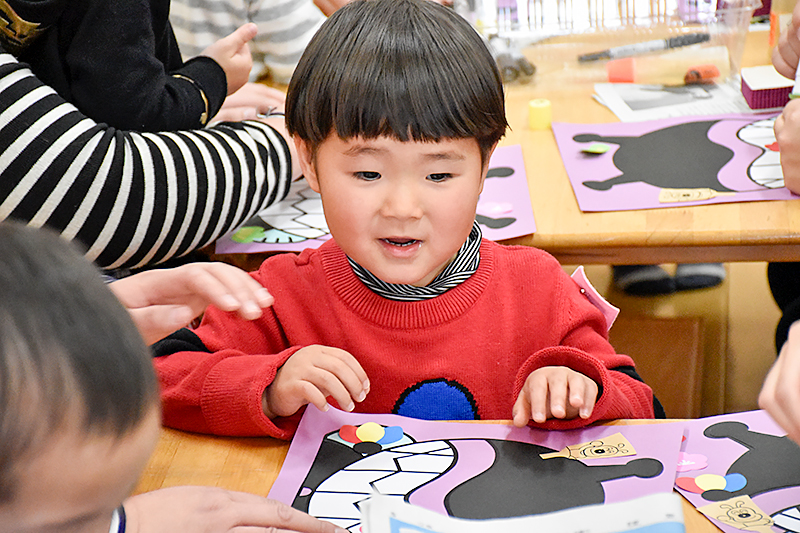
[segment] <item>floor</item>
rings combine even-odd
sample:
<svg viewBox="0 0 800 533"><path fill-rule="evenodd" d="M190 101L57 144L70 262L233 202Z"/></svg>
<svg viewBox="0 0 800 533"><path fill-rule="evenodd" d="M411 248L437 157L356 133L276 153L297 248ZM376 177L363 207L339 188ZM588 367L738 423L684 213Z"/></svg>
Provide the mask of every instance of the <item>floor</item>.
<svg viewBox="0 0 800 533"><path fill-rule="evenodd" d="M766 263L732 263L726 265L728 275L726 281L716 288L685 292L656 297L633 297L612 289L610 267L598 265L586 266L587 276L598 291L621 310L617 330L612 329L612 337L635 339L634 345L628 344L626 352L635 359L664 357L665 352L675 359L677 371L650 373L660 383L651 383L654 389L668 396L672 388L681 393L687 405L697 405L696 415L703 416L756 409L758 393L764 378L775 357L773 334L780 314L771 296L766 279ZM702 381L697 388L699 397L688 398L681 388L690 377L685 365L691 361L702 368L698 375ZM693 345L700 347L699 359L694 360L689 354ZM564 266L565 271L571 273L576 267ZM642 361L643 365L658 367L649 361ZM674 265L664 265L667 270L674 269Z"/></svg>

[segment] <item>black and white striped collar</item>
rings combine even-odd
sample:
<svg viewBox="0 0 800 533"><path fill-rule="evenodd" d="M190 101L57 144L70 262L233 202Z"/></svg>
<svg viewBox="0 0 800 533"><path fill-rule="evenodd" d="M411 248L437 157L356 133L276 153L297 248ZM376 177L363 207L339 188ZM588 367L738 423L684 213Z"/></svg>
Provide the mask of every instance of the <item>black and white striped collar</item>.
<svg viewBox="0 0 800 533"><path fill-rule="evenodd" d="M454 259L430 284L420 287L404 284L395 284L384 282L349 257L347 259L357 277L370 289L377 294L388 299L398 301L419 301L434 298L457 286L469 278L478 268L480 261L480 248L482 233L477 222L473 222L473 227L465 243L461 246Z"/></svg>

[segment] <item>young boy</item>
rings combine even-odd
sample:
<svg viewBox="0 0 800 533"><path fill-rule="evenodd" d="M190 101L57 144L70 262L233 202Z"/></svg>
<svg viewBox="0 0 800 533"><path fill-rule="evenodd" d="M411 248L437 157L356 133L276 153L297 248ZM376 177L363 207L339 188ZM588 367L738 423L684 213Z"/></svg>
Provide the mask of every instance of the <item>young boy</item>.
<svg viewBox="0 0 800 533"><path fill-rule="evenodd" d="M199 56L184 63L168 19L170 0L0 0L0 16L5 22L0 28L0 38L7 49L29 65L37 76L90 118L117 128L138 131L169 131L202 128L219 110L227 94L233 93L247 81L252 64L247 42L255 36L257 29L254 24L247 24L205 49Z"/></svg>
<svg viewBox="0 0 800 533"><path fill-rule="evenodd" d="M157 385L149 354L127 313L101 280L97 271L62 239L50 233L7 222L0 224L0 357L0 529L5 533L77 532L84 533L125 532L152 533L239 530L237 525L321 533L344 531L266 498L209 487L174 487L125 499L136 483L156 443L160 430Z"/></svg>
<svg viewBox="0 0 800 533"><path fill-rule="evenodd" d="M182 330L156 346L156 365L161 381L165 424L189 430L225 434L291 436L306 403L326 410L329 397L344 409L436 419L510 419L519 427L529 423L548 428L575 428L601 419L654 417L652 390L636 377L630 357L616 354L607 341L604 319L550 255L530 247L506 247L481 239L474 217L491 153L507 127L501 81L492 57L475 31L451 10L426 0L357 0L331 15L310 43L295 72L287 95L287 127L294 136L305 178L320 195L333 239L314 251L271 257L254 275L276 299L272 307L251 323L210 308L197 331Z"/></svg>

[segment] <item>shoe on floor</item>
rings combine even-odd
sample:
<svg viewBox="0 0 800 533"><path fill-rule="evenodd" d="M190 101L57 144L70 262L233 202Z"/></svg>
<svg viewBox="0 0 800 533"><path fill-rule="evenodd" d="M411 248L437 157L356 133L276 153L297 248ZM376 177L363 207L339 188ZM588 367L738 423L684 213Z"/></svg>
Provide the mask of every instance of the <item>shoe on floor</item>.
<svg viewBox="0 0 800 533"><path fill-rule="evenodd" d="M613 282L616 288L623 291L628 294L644 296L670 294L676 290L676 283L672 276L658 265L616 265L612 267L613 278Z"/></svg>
<svg viewBox="0 0 800 533"><path fill-rule="evenodd" d="M675 280L677 290L690 290L714 287L723 282L726 276L725 266L721 263L699 263L697 264L680 264L676 267Z"/></svg>

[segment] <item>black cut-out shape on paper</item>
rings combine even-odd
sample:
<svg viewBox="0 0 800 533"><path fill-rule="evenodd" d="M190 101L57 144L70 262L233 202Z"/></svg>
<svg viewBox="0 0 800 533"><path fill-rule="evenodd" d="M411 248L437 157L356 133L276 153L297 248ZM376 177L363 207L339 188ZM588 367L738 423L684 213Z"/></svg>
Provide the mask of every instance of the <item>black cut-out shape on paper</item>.
<svg viewBox="0 0 800 533"><path fill-rule="evenodd" d="M720 120L708 120L674 125L638 136L605 136L594 134L579 134L572 138L578 143L600 142L620 145L613 157L614 164L621 174L603 181L588 180L581 183L591 189L605 191L618 184L642 182L661 188L708 188L720 192L733 192L719 182L718 173L733 157L734 153L730 148L711 141L708 137L708 130Z"/></svg>
<svg viewBox="0 0 800 533"><path fill-rule="evenodd" d="M704 436L715 439L728 438L749 449L728 467L727 474L739 473L746 478L747 483L742 489L733 492L722 489L704 491L701 496L708 501L721 501L744 495L753 496L764 493L792 487L800 486L800 447L785 436L777 436L751 431L745 423L734 421L727 421L708 426L704 432Z"/></svg>
<svg viewBox="0 0 800 533"><path fill-rule="evenodd" d="M492 229L500 229L508 226L514 223L517 219L512 217L508 217L498 218L497 219L478 214L476 217L476 221L480 224Z"/></svg>
<svg viewBox="0 0 800 533"><path fill-rule="evenodd" d="M629 477L650 478L659 475L663 470L662 462L651 458L634 459L626 464L614 465L587 465L580 461L562 457L543 459L539 455L556 451L550 448L522 442L486 439L495 450L496 458L492 466L480 474L464 482L449 492L445 499L445 507L450 515L462 518L483 519L520 516L551 512L578 506L603 503L606 497L601 482Z"/></svg>
<svg viewBox="0 0 800 533"><path fill-rule="evenodd" d="M487 172L487 179L492 178L504 178L512 176L514 173L514 169L510 167L496 167L490 168Z"/></svg>

